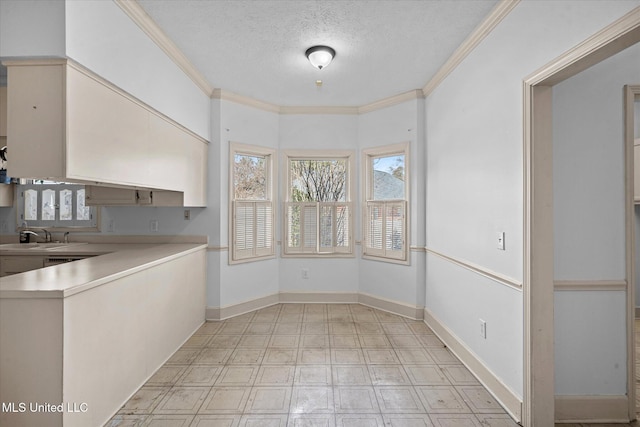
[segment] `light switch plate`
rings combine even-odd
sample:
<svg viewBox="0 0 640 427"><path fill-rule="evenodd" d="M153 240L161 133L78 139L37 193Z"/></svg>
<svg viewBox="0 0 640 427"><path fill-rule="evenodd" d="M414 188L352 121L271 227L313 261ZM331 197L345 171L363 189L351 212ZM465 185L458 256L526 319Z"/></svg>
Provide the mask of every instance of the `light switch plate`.
<svg viewBox="0 0 640 427"><path fill-rule="evenodd" d="M498 232L497 235L497 248L500 250L505 250L505 232Z"/></svg>

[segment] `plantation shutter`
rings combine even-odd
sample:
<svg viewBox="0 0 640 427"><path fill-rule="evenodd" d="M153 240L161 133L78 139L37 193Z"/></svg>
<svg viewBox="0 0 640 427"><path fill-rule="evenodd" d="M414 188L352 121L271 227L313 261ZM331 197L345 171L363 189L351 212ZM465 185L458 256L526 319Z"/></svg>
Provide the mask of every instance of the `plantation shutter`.
<svg viewBox="0 0 640 427"><path fill-rule="evenodd" d="M384 257L402 260L406 260L406 244L405 240L406 224L406 201L368 201L366 205L364 255Z"/></svg>
<svg viewBox="0 0 640 427"><path fill-rule="evenodd" d="M274 254L273 229L273 207L271 201L233 201L233 240L234 244L233 253L233 259L238 260L250 258L270 256Z"/></svg>
<svg viewBox="0 0 640 427"><path fill-rule="evenodd" d="M385 204L384 202L367 202L366 213L367 216L365 220L366 230L364 253L367 255L384 256L384 227L383 220L384 216Z"/></svg>
<svg viewBox="0 0 640 427"><path fill-rule="evenodd" d="M351 253L350 240L350 203L324 202L291 202L285 204L285 212L287 212L286 237L285 254L318 254Z"/></svg>

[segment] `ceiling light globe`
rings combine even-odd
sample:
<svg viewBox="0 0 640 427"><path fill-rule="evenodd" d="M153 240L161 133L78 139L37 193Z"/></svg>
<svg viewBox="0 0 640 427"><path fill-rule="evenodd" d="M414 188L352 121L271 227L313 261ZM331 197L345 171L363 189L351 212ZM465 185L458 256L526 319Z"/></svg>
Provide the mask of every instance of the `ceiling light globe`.
<svg viewBox="0 0 640 427"><path fill-rule="evenodd" d="M326 46L313 46L306 51L306 55L311 64L315 67L321 70L330 64L332 60L335 56L335 50L330 47Z"/></svg>

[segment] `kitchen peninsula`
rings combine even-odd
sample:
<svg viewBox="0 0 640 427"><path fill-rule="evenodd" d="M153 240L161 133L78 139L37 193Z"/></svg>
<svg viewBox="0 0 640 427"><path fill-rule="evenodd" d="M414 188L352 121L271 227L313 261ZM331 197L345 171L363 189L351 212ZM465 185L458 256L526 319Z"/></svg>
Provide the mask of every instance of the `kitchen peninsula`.
<svg viewBox="0 0 640 427"><path fill-rule="evenodd" d="M48 255L71 256L83 255L89 258L0 278L0 403L0 425L23 426L43 425L52 426L102 426L118 409L182 344L205 320L206 242L194 243L134 244L83 244L46 250Z"/></svg>

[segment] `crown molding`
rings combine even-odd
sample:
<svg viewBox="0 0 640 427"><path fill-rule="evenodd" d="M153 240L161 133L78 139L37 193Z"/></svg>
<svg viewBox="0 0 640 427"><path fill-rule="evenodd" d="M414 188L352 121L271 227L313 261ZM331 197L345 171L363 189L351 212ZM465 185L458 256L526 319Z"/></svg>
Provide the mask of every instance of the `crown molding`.
<svg viewBox="0 0 640 427"><path fill-rule="evenodd" d="M428 96L437 86L445 80L445 79L470 53L511 11L521 0L501 0L484 20L463 42L426 85L422 89L424 96Z"/></svg>
<svg viewBox="0 0 640 427"><path fill-rule="evenodd" d="M284 115L303 115L307 114L311 115L315 114L320 115L354 115L363 114L389 107L411 100L425 98L421 89L412 90L404 93L386 98L360 107L346 106L280 106L221 89L215 89L211 96L214 99L220 99L237 103L259 109Z"/></svg>
<svg viewBox="0 0 640 427"><path fill-rule="evenodd" d="M279 113L281 108L277 105L258 100L253 98L225 90L221 89L216 89L211 93L211 98L234 102L240 104L259 109L270 112Z"/></svg>
<svg viewBox="0 0 640 427"><path fill-rule="evenodd" d="M415 89L407 92L379 100L365 105L358 108L358 113L363 114L382 109L402 103L411 100L416 99L420 99L424 98L424 94L422 89Z"/></svg>
<svg viewBox="0 0 640 427"><path fill-rule="evenodd" d="M279 109L279 113L283 115L306 114L322 114L329 115L333 114L340 115L357 115L359 112L359 107L341 106L281 106Z"/></svg>
<svg viewBox="0 0 640 427"><path fill-rule="evenodd" d="M213 92L213 88L207 80L182 52L160 28L135 0L113 0L129 17L132 21L138 25L148 37L158 45L169 57L209 98Z"/></svg>
<svg viewBox="0 0 640 427"><path fill-rule="evenodd" d="M414 99L422 99L431 93L464 59L501 21L521 0L501 0L485 19L459 47L427 84L421 89L417 89L360 106L280 106L227 91L214 88L135 0L113 0L178 66L208 96L214 99L222 99L259 109L284 115L305 114L327 114L354 115L367 113L399 104Z"/></svg>

